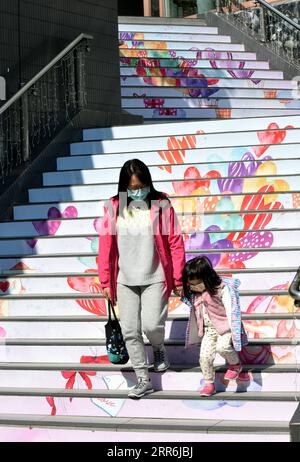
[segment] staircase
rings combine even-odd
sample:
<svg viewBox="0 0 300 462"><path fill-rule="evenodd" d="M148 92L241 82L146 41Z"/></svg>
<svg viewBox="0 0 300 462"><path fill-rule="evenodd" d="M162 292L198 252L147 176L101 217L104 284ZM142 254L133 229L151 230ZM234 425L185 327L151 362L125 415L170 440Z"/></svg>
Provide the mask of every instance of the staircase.
<svg viewBox="0 0 300 462"><path fill-rule="evenodd" d="M123 108L132 114L143 115L146 123L160 122L172 119L192 120L207 119L223 119L291 115L300 114L300 104L297 98L297 82L292 80L284 80L283 72L269 69L269 62L256 60L256 53L246 52L244 44L232 43L231 36L221 35L216 27L208 27L196 20L189 20L190 24L179 22L166 24L167 19L153 22L153 19L121 18L119 26L121 79Z"/></svg>
<svg viewBox="0 0 300 462"><path fill-rule="evenodd" d="M185 121L152 125L83 130L83 142L70 144L70 156L57 158L57 172L44 172L43 187L28 190L28 203L15 205L13 221L0 223L0 327L0 441L249 441L289 441L289 423L297 407L300 396L299 377L300 312L288 295L288 287L299 265L300 243L300 116L285 108L273 109L264 103L281 104L279 98L265 99L262 89L235 87L224 100L231 105L236 101L254 102L253 109L232 109L233 117L242 110L243 120ZM124 162L137 156L149 166L156 188L169 194L184 232L187 257L208 254L220 275L234 275L240 279L243 319L250 341L243 353L244 370L249 370L251 381L228 385L223 379L225 370L220 356L216 360L218 394L208 399L199 398L202 376L198 363L198 348L184 349L184 337L188 314L187 308L175 297L170 298L165 343L172 366L165 374L150 373L156 392L137 402L126 398L128 390L136 381L129 363L121 367L110 364L106 355L104 336L107 306L101 297L97 272L98 231L103 211L103 201L116 192L119 171ZM124 94L126 89L135 92L139 84L141 92L172 100L177 89L145 85L142 78L127 76L123 83L132 82L136 87L122 87L124 104L144 100ZM284 82L280 73L269 74L267 63L257 63L254 54L247 54L248 63L263 67L266 81L290 95L295 82ZM219 43L217 31L181 27L185 37L184 50L191 48L192 36L211 35L205 45L214 47ZM200 115L209 109L190 108L187 119L216 118L218 113ZM127 106L130 112L145 115L146 122L152 121L153 110ZM149 24L143 30L160 40L161 32ZM177 94L176 109L194 99ZM225 81L247 87L249 79L238 80L227 76ZM166 121L171 117L183 119L178 111L176 116L154 117L153 122ZM219 49L227 53L230 41L224 37ZM206 67L208 62L204 58L197 61L198 66ZM235 45L230 51L244 52L243 47ZM152 360L151 348L146 346L150 364ZM126 31L135 31L135 25L126 25ZM168 36L176 31L168 25ZM183 37L176 45L176 50L184 42ZM227 89L222 84L219 93Z"/></svg>

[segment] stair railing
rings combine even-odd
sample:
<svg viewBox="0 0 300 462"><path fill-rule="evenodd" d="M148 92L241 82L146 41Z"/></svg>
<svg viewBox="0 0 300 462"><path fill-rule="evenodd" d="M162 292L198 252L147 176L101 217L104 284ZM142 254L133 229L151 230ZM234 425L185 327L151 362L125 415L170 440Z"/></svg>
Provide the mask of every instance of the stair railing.
<svg viewBox="0 0 300 462"><path fill-rule="evenodd" d="M226 19L240 29L259 40L294 67L300 70L300 27L298 23L268 3L264 0L242 1L244 0L217 0L217 13L225 15Z"/></svg>
<svg viewBox="0 0 300 462"><path fill-rule="evenodd" d="M86 34L81 34L65 48L0 108L0 173L2 184L8 182L30 162L37 154L62 128L66 126L79 111L85 108L87 104L86 81L86 56L90 49L90 41L94 38Z"/></svg>
<svg viewBox="0 0 300 462"><path fill-rule="evenodd" d="M289 293L291 297L295 300L294 304L296 305L294 306L300 307L300 267L299 267L295 276L289 288Z"/></svg>

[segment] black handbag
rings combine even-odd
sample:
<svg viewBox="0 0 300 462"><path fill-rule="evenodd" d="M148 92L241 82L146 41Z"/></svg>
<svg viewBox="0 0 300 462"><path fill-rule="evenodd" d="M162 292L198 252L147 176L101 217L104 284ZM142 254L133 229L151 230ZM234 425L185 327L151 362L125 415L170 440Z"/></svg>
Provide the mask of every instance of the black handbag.
<svg viewBox="0 0 300 462"><path fill-rule="evenodd" d="M123 337L120 324L116 316L114 308L109 299L108 302L108 321L105 326L106 342L106 348L109 359L111 363L118 364L125 364L129 361L129 357ZM112 319L111 311L113 313L114 319Z"/></svg>

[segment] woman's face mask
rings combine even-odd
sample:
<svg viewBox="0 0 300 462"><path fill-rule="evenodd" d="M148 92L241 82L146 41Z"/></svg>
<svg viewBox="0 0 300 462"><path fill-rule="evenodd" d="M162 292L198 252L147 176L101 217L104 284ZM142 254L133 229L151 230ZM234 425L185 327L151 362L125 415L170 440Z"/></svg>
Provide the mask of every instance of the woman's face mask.
<svg viewBox="0 0 300 462"><path fill-rule="evenodd" d="M134 200L145 200L150 192L150 186L145 187L140 189L128 189L127 192L129 197Z"/></svg>
<svg viewBox="0 0 300 462"><path fill-rule="evenodd" d="M205 291L206 289L205 284L202 282L194 284L192 284L190 282L189 286L191 291L195 292L199 292L201 293Z"/></svg>

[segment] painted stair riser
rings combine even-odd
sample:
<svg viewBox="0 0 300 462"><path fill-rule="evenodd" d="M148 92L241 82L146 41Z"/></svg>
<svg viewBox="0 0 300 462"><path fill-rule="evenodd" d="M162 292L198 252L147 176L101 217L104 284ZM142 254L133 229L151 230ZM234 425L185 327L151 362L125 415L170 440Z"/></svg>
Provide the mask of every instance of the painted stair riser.
<svg viewBox="0 0 300 462"><path fill-rule="evenodd" d="M199 177L195 180L182 181L178 180L174 182L170 181L161 181L154 182L154 187L158 190L171 195L177 195L176 192L180 195L186 195L190 192L190 196L202 195L208 197L212 195L217 196L228 194L229 188L233 189L235 194L243 192L243 194L257 194L262 188L275 185L277 193L289 191L299 192L300 175L295 174L295 176L285 177L287 176L270 176L259 178L255 178L233 179L225 183L220 180L213 178L209 180L210 184L209 189L207 187L207 180L200 180ZM34 203L77 200L87 200L106 199L117 194L118 188L117 182L113 184L78 185L65 186L46 188L29 189L29 201ZM206 187L202 184L206 182ZM223 190L224 186L228 189Z"/></svg>
<svg viewBox="0 0 300 462"><path fill-rule="evenodd" d="M228 171L229 163L238 161L244 163L241 165L252 165L256 161L261 163L265 163L264 156L258 159L250 161L242 160L244 155L248 152L247 159L251 156L255 159L255 151L260 148L255 146L250 147L242 146L241 147L229 148L183 149L184 157L183 161L186 168L197 165L198 162L200 171L207 168L207 171L214 169L218 171L220 168ZM57 159L57 171L71 170L104 169L105 175L108 169L117 168L119 173L121 168L126 161L132 159L132 152L113 155L108 154L82 155L66 157ZM282 172L287 173L292 173L285 168L295 165L299 158L299 144L286 144L283 149L280 144L267 145L265 155L271 157L278 173ZM178 140L179 150L174 146L169 152L168 156L162 158L157 151L145 151L139 154L139 158L145 163L154 171L158 173L158 165L160 166L159 170L162 170L163 166L168 166L169 171L176 171L176 162L181 161L178 157L178 152L180 155L180 142L184 143L184 138Z"/></svg>
<svg viewBox="0 0 300 462"><path fill-rule="evenodd" d="M187 119L208 119L206 118L215 119L240 119L250 117L262 117L266 115L272 115L276 116L287 115L295 115L300 113L300 109L291 110L287 109L266 109L262 110L258 109L234 109L229 108L211 109L204 108L198 109L182 109L170 108L171 115L168 108L156 109L127 109L127 110L130 114L142 116L150 121L153 119L159 120L178 119L178 120ZM217 111L222 111L221 113Z"/></svg>
<svg viewBox="0 0 300 462"><path fill-rule="evenodd" d="M203 149L208 148L216 148L250 146L256 149L259 156L267 149L259 148L260 145L266 145L271 146L280 144L283 145L293 143L299 144L300 132L299 128L289 129L275 130L272 132L268 132L269 123L256 132L241 131L235 135L233 140L232 133L203 133L202 130L205 132L205 127L202 128L202 122L199 122L196 131L192 125L190 131L186 131L185 140L181 140L183 150L199 148ZM140 154L146 151L163 150L170 149L168 142L172 145L172 149L180 149L179 140L174 139L172 136L160 135L159 132L155 132L155 137L133 138L126 140L120 139L114 140L92 141L72 143L70 146L71 150L71 155L83 155L118 153L125 152L138 153ZM173 146L172 141L178 141L178 145ZM286 127L293 127L293 125L286 125ZM279 127L276 123L275 127Z"/></svg>
<svg viewBox="0 0 300 462"><path fill-rule="evenodd" d="M240 132L242 127L234 121L226 120L224 121L217 121L213 124L209 121L201 121L201 125L199 128L199 122L170 123L155 127L155 136L166 136L192 134L201 129L206 133L224 133L228 131L233 132ZM149 126L142 126L143 130L141 130L141 125L136 126L115 127L105 128L96 128L83 130L83 138L85 141L101 139L114 140L120 138L124 139L129 138L144 138L148 136L153 137L153 127ZM260 131L267 128L271 123L277 123L280 128L290 125L296 128L300 127L300 116L294 116L292 117L285 117L277 119L265 117L259 120L253 118L243 122L248 130Z"/></svg>
<svg viewBox="0 0 300 462"><path fill-rule="evenodd" d="M193 68L186 68L183 70L179 68L159 67L126 67L121 67L120 72L121 77L141 76L142 78L156 76L160 71L163 77L167 77L186 78L191 77L195 78L199 77L210 78L234 78L238 79L240 78L244 79L250 78L254 80L259 79L275 79L279 80L283 79L283 72L279 71L267 70L241 69L235 70L219 69L215 69L211 66L198 72L195 76L188 73L193 71Z"/></svg>
<svg viewBox="0 0 300 462"><path fill-rule="evenodd" d="M178 24L179 25L169 25L137 24L118 24L119 34L124 33L128 34L137 33L165 33L187 34L185 33L194 34L218 34L218 28L214 27L210 27L195 25L190 25L186 26Z"/></svg>
<svg viewBox="0 0 300 462"><path fill-rule="evenodd" d="M37 205L21 206L15 207L15 220L21 221L26 220L32 221L49 219L52 214L52 210L56 210L58 214L64 214L65 210L70 210L70 206L75 209L78 217L77 222L78 224L82 218L98 218L103 216L103 207L104 201L85 201L87 202L52 203ZM203 212L205 199L200 198L195 203L193 198L190 206L187 197L185 200L172 198L171 202L177 212L179 220L183 223L183 218L179 215L189 212L192 204L199 208L198 216L200 216L204 227L206 223L217 222L220 218L220 214L225 216L229 220L234 220L234 216L241 214L245 217L254 211L258 214L266 213L254 204L247 204L247 209L240 195L235 202L228 202L234 207L232 211L223 209L215 213L214 211L208 212ZM285 195L281 194L281 202L287 209L290 205L296 207L292 210L287 211L281 210L272 210L273 219L278 229L287 228L287 226L275 217L278 215L287 219L288 226L293 227L293 223L299 221L297 206L297 194L291 195ZM293 217L289 219L291 212ZM85 235L88 234L85 228Z"/></svg>
<svg viewBox="0 0 300 462"><path fill-rule="evenodd" d="M266 89L286 89L284 90L292 89L297 90L296 82L295 81L268 79L258 81L249 79L223 78L219 78L216 83L209 85L207 79L180 77L177 78L173 77L144 77L128 76L128 77L120 79L121 87L130 87L134 86L143 87L147 92L147 87L161 87L161 86L165 87L178 88L179 92L184 87L199 89L230 88L243 88ZM261 116L264 117L268 116L268 114Z"/></svg>
<svg viewBox="0 0 300 462"><path fill-rule="evenodd" d="M10 346L1 343L0 350L0 362L33 362L50 363L48 362L63 363L70 362L79 363L83 356L88 357L102 356L107 358L106 348L103 346L32 346L25 345L17 346L18 345ZM247 364L294 364L300 360L300 346L280 345L259 345L247 347L243 357L247 359ZM186 349L182 346L167 346L168 357L171 363L175 365L189 364L199 366L199 347L194 347ZM149 355L149 364L153 364L152 350L150 346L146 346L146 350ZM216 364L223 364L224 360L218 354L216 357Z"/></svg>
<svg viewBox="0 0 300 462"><path fill-rule="evenodd" d="M120 65L121 71L125 68L131 66L135 68L151 68L155 67L168 68L179 68L187 66L194 69L207 69L211 68L228 69L251 69L268 70L270 69L268 61L236 61L228 59L229 60L207 60L203 59L199 60L190 60L166 58L159 59L143 58L128 58L120 56Z"/></svg>
<svg viewBox="0 0 300 462"><path fill-rule="evenodd" d="M292 393L296 391L297 378L295 373L280 373L276 374L258 373L250 373L250 381L244 383L223 381L224 373L216 373L216 385L217 391L224 392L224 391L239 392L248 390L265 392L274 391L289 391ZM1 388L9 387L14 388L17 383L19 388L53 388L64 389L68 380L63 375L63 371L38 371L34 370L24 371L10 371L0 371ZM201 372L168 372L161 374L150 372L151 380L155 390L159 391L178 390L194 391L201 386L203 376ZM92 382L99 388L104 376L115 377L117 381L122 376L129 382L135 382L136 377L134 372L119 372L103 371L91 376ZM86 389L86 384L82 379L78 370L75 389Z"/></svg>
<svg viewBox="0 0 300 462"><path fill-rule="evenodd" d="M266 227L264 231L250 231L242 234L239 232L234 233L230 232L218 233L213 232L209 233L197 233L197 236L193 235L190 240L185 242L187 255L191 251L196 251L205 253L213 248L220 250L231 244L232 251L229 253L235 253L235 249L240 249L241 243L246 253L249 248L258 250L258 252L268 249L282 247L282 252L290 250L287 247L291 241L296 244L300 242L300 230L284 231L268 231ZM51 255L67 253L75 254L78 253L94 254L98 247L98 241L97 236L94 236L95 241L85 237L51 238L37 240L33 238L26 240L0 240L0 252L2 256L6 255L10 256L15 255ZM230 218L227 223L230 224ZM230 242L224 242L225 239ZM241 223L244 224L241 218ZM276 225L274 220L273 225Z"/></svg>
<svg viewBox="0 0 300 462"><path fill-rule="evenodd" d="M165 108L204 109L226 108L239 109L245 108L246 109L279 109L286 110L286 102L281 100L261 99L237 99L239 98L230 99L226 98L222 99L215 95L209 99L195 98L182 98L178 99L166 98L155 99L149 98L122 98L122 107L125 109L142 109ZM297 104L289 103L289 107L293 106L297 110Z"/></svg>
<svg viewBox="0 0 300 462"><path fill-rule="evenodd" d="M110 442L115 443L116 439L116 431L102 431L99 429L96 431L85 430L76 429L66 429L39 428L39 425L33 424L31 428L21 428L27 425L19 422L20 428L6 427L2 425L0 429L0 441L3 442L54 442ZM207 434L205 431L196 433L194 432L181 432L179 433L160 430L159 432L155 432L155 441L166 442L209 442L226 442L230 441L235 442L289 442L290 438L288 429L287 427L286 434L277 434L275 430L270 434L229 433L224 434L216 432L216 434ZM154 437L153 432L141 431L137 429L133 432L129 432L118 429L117 437L119 442L152 442Z"/></svg>
<svg viewBox="0 0 300 462"><path fill-rule="evenodd" d="M299 173L300 171L300 159L275 161L271 159L270 151L267 152L267 160L256 158L248 152L245 157L252 160L242 163L239 170L233 171L232 166L232 162L221 163L221 162L205 164L201 163L195 163L191 165L181 165L169 166L168 170L172 170L172 181L183 179L186 171L189 168L197 169L203 175L207 176L210 171L216 171L221 178L245 176L262 176L275 173L278 175L291 175L297 173L297 163L299 163ZM44 186L89 184L100 183L118 183L120 174L120 168L109 168L96 170L92 168L78 171L74 170L63 172L47 172L43 174L43 182ZM154 167L149 167L153 181L157 181L170 180L170 171L156 166ZM177 154L175 150L174 156Z"/></svg>
<svg viewBox="0 0 300 462"><path fill-rule="evenodd" d="M8 277L2 278L0 274L0 295L11 295L20 293L21 286L26 294L66 293L70 293L74 294L74 290L79 290L79 286L83 286L80 292L84 292L90 285L99 283L98 277L94 275L90 275L86 272L85 276L73 276L37 277L28 275L22 278L18 278L18 276ZM241 282L239 289L243 291L266 291L270 290L274 287L291 283L295 275L294 271L293 273L252 273L248 274L236 273L234 274Z"/></svg>
<svg viewBox="0 0 300 462"><path fill-rule="evenodd" d="M62 338L66 339L81 338L79 339L97 338L101 339L105 338L105 327L106 321L102 323L95 323L89 322L85 323L73 322L45 322L37 323L5 322L5 317L2 322L0 321L2 331L5 331L5 340L22 338L27 339L41 338L54 339ZM276 338L280 339L289 338L300 338L300 320L266 320L252 321L244 320L244 326L250 340L255 335L259 338ZM187 321L167 321L166 325L165 338L172 340L185 340Z"/></svg>
<svg viewBox="0 0 300 462"><path fill-rule="evenodd" d="M232 88L226 89L215 87L213 95L209 95L205 92L200 92L198 96L193 92L193 88L182 88L182 89L158 87L147 87L145 91L139 87L122 87L121 95L125 102L125 98L138 99L143 98L148 99L153 98L158 99L173 98L177 101L181 101L183 97L187 103L195 98L198 98L199 104L201 100L208 101L214 99L227 98L225 99L248 98L252 99L257 98L265 100L276 101L287 104L289 100L293 100L293 90L271 90L249 89L236 89Z"/></svg>
<svg viewBox="0 0 300 462"><path fill-rule="evenodd" d="M242 44L231 43L225 42L214 42L214 38L206 40L199 39L193 42L192 45L189 42L177 40L151 40L153 41L143 40L138 46L134 46L132 41L128 40L124 41L122 45L119 48L121 55L123 50L144 50L147 52L150 50L177 51L177 50L181 52L182 50L189 51L193 47L197 48L200 52L200 50L206 51L208 49L212 49L217 51L236 52L244 52L246 47Z"/></svg>
<svg viewBox="0 0 300 462"><path fill-rule="evenodd" d="M88 298L89 293L87 292L86 296L80 295L78 299L72 298L59 298L58 294L56 298L48 299L44 296L34 299L1 299L0 302L2 315L1 322L4 327L10 324L5 321L5 316L17 316L28 317L32 316L45 317L49 316L88 317L92 320L94 316L98 316L100 321L107 312L105 303L103 299ZM291 319L286 316L292 316L296 309L292 298L287 295L283 296L278 296L274 295L270 296L241 296L241 308L243 313L248 313L255 317L256 314L265 314L265 318L260 320L257 324L257 333L259 334L265 327L271 325L274 330L279 322L268 321L267 317L269 314L285 316L285 322L281 324L280 328L285 325L291 326ZM169 315L175 314L177 315L181 314L187 318L188 314L186 307L175 297L169 298ZM283 276L278 285L282 287L288 287L290 279ZM19 294L22 289L15 284L15 294ZM273 330L273 337L277 337L277 331ZM277 287L272 284L268 287ZM77 296L75 289L73 295ZM253 321L251 325L255 324Z"/></svg>
<svg viewBox="0 0 300 462"><path fill-rule="evenodd" d="M213 41L216 43L231 43L231 37L227 35L208 34L204 32L196 34L185 33L183 34L168 32L157 33L153 32L138 33L124 32L119 32L119 39L125 43L134 41L141 42L149 41L168 42L168 41L173 42L181 41L184 42L209 42Z"/></svg>
<svg viewBox="0 0 300 462"><path fill-rule="evenodd" d="M190 25L186 26L178 24L174 25L142 24L118 24L119 34L124 33L128 34L137 33L165 33L187 34L185 33L194 34L218 34L218 28L214 27L201 26L197 25Z"/></svg>
<svg viewBox="0 0 300 462"><path fill-rule="evenodd" d="M276 406L273 401L261 402L256 402L248 401L245 395L245 401L216 401L200 399L196 400L161 400L147 399L139 401L127 399L84 398L74 398L71 403L69 398L55 398L56 411L56 415L91 416L114 417L165 418L175 419L186 418L193 419L244 420L246 415L248 420L265 420L267 415L269 419L275 421L279 419L288 421L292 416L297 407L297 403L276 402ZM34 397L4 396L0 398L0 405L3 413L8 413L21 412L24 414L42 414L51 415L51 409L45 397Z"/></svg>
<svg viewBox="0 0 300 462"><path fill-rule="evenodd" d="M198 46L196 50L179 50L171 49L173 50L163 49L153 49L143 50L131 48L128 49L124 48L120 49L120 58L137 58L141 59L148 58L162 59L166 58L179 59L187 59L197 61L205 59L213 59L226 60L230 59L234 60L245 61L249 60L254 62L256 59L256 53L242 52L238 52L232 51L230 52L217 50L219 51L210 50L204 46L204 48L200 51Z"/></svg>

